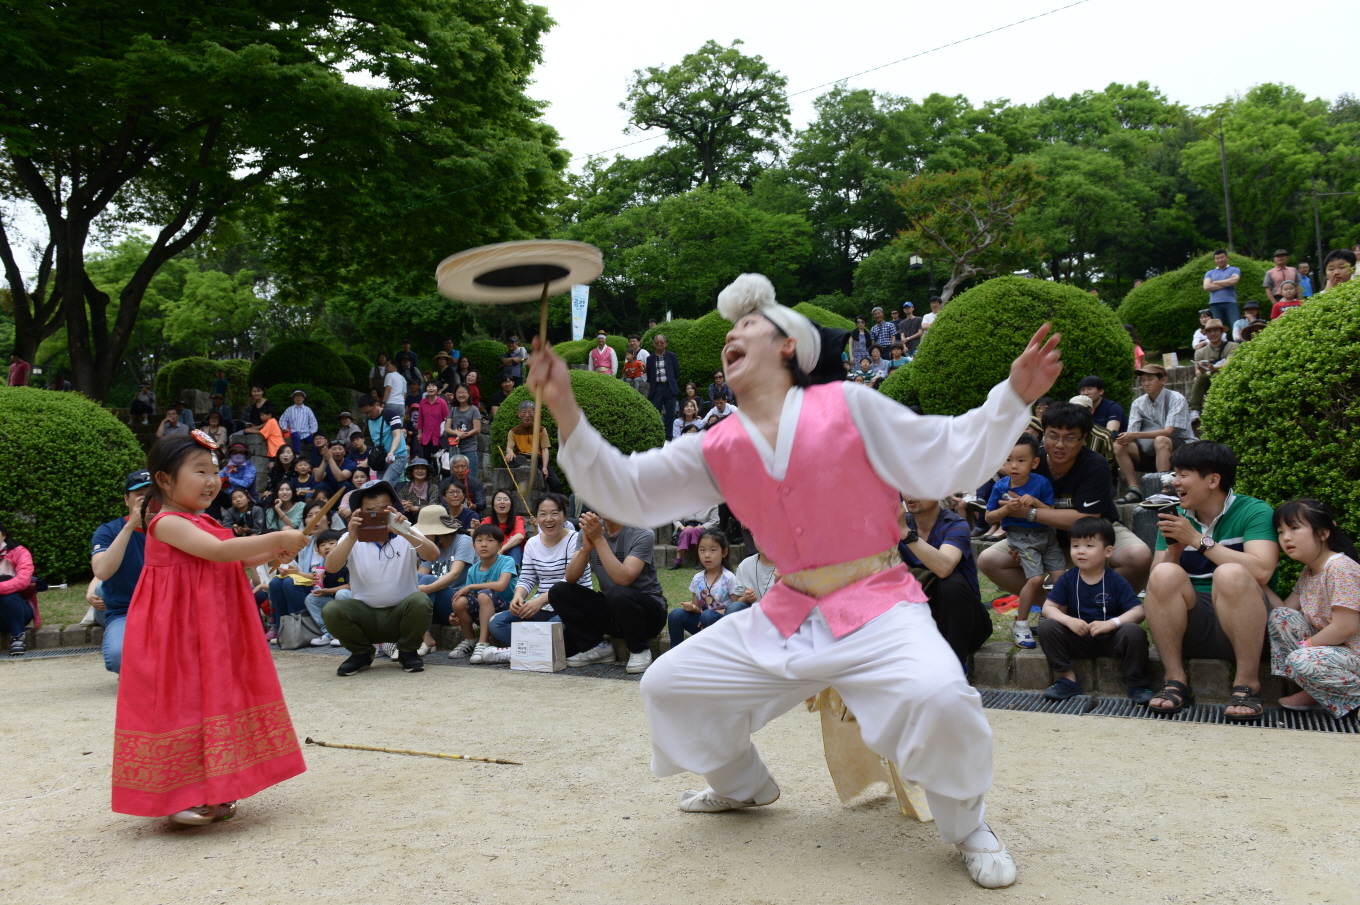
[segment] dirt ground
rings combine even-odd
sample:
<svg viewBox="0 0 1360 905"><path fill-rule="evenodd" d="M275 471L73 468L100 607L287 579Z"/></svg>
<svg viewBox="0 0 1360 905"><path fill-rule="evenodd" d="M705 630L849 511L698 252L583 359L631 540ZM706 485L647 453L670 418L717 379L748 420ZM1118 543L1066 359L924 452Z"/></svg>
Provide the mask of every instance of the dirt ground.
<svg viewBox="0 0 1360 905"><path fill-rule="evenodd" d="M1127 902L1216 903L1355 902L1354 828L1360 824L1354 737L1349 736L990 711L996 736L997 776L988 815L1018 860L1019 882L1007 891L974 888L953 848L940 844L932 826L905 821L887 794L870 794L843 808L822 761L817 717L799 709L777 720L756 738L784 793L772 807L724 815L690 815L675 810L680 790L695 787L697 777L652 778L638 686L632 682L443 667L408 676L391 663L342 681L333 675L335 658L275 653L298 735L334 741L512 758L525 766L502 766L308 747L306 774L244 802L236 820L208 828L174 828L165 821L121 816L108 810L116 682L95 655L0 665L5 706L0 751L7 778L0 796L0 901L17 905L75 900L98 903L478 903L786 903Z"/></svg>

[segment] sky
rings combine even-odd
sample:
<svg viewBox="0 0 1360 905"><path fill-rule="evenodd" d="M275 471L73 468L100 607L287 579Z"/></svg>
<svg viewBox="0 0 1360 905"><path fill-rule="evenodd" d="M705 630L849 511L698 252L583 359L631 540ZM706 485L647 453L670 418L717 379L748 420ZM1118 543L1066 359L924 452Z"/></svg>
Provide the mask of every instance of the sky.
<svg viewBox="0 0 1360 905"><path fill-rule="evenodd" d="M1298 0L1286 5L1255 0L1233 4L1188 0L1087 0L1078 6L849 80L848 85L920 99L932 93L962 94L975 103L1004 97L1018 103L1100 89L1112 82L1148 82L1174 101L1195 107L1211 105L1263 82L1287 82L1309 95L1332 100L1344 92L1360 93L1349 49L1360 22L1360 8L1351 0ZM624 134L628 116L619 108L634 70L650 66L670 67L710 39L726 44L740 38L748 55L759 55L786 77L791 94L1067 5L1074 0L974 0L953 3L874 0L688 0L684 3L641 3L618 0L538 0L558 23L544 39L544 59L529 94L550 104L545 117L562 135L562 145L574 155L596 154L657 133ZM824 88L791 98L794 128L804 126L813 115L812 100L829 89ZM1326 34L1345 34L1341 52L1325 53ZM644 156L661 143L660 139L620 151L629 156ZM1289 52L1282 52L1281 34L1295 36Z"/></svg>

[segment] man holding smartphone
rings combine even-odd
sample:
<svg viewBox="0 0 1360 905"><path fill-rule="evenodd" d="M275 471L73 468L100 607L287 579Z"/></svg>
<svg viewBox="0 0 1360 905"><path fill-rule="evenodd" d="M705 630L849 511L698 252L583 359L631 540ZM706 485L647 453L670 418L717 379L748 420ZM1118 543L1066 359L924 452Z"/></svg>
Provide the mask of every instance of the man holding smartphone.
<svg viewBox="0 0 1360 905"><path fill-rule="evenodd" d="M352 598L330 600L321 613L329 633L351 653L337 670L337 676L350 676L373 664L375 644L395 643L398 661L405 672L423 672L423 662L417 651L432 620L433 607L429 597L418 588L419 563L433 561L441 554L438 546L415 529L397 507L397 493L387 481L381 481L352 492L350 503L352 511L347 531L325 559L326 572L334 573L348 566ZM386 518L386 527L371 524ZM376 536L367 539L376 526Z"/></svg>

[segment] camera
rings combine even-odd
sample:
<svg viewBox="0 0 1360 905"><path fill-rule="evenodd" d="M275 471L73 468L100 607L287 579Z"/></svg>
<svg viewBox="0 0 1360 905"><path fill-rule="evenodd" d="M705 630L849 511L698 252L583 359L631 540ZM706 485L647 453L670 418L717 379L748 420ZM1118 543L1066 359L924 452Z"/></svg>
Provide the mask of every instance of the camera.
<svg viewBox="0 0 1360 905"><path fill-rule="evenodd" d="M385 512L371 511L364 510L360 512L361 523L355 534L356 540L362 542L371 542L384 543L388 540L389 532L389 527L394 518L389 518L390 514Z"/></svg>

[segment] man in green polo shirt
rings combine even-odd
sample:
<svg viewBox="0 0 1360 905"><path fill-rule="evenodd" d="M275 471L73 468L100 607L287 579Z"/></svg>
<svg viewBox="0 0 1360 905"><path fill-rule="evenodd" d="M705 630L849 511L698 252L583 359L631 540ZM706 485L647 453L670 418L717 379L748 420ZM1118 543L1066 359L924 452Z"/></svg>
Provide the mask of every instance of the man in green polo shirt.
<svg viewBox="0 0 1360 905"><path fill-rule="evenodd" d="M1225 715L1230 720L1249 720L1262 715L1259 668L1269 603L1262 589L1273 582L1278 568L1279 548L1270 504L1232 491L1236 469L1235 454L1225 445L1203 441L1185 445L1172 454L1173 485L1181 503L1176 513L1159 516L1159 536L1145 600L1148 625L1165 669L1166 687L1148 703L1153 710L1174 714L1193 701L1185 666L1186 659L1223 659L1236 661L1234 687Z"/></svg>

